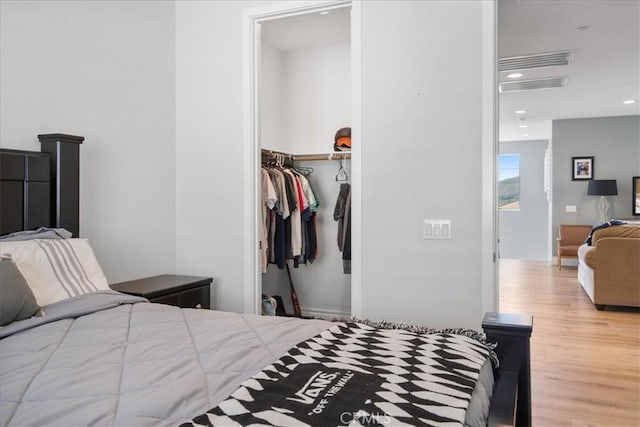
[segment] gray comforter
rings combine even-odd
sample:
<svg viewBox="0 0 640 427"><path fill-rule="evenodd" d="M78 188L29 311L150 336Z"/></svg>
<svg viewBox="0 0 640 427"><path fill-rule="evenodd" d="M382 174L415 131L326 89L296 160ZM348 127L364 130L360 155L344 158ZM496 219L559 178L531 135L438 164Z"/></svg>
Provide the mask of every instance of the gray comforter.
<svg viewBox="0 0 640 427"><path fill-rule="evenodd" d="M97 425L137 426L146 425L175 425L215 406L237 388L238 384L250 377L275 360L297 343L313 336L330 326L330 322L276 317L265 317L204 310L181 309L165 305L146 303L144 299L106 291L70 299L45 307L45 316L16 322L0 330L0 425L74 426Z"/></svg>

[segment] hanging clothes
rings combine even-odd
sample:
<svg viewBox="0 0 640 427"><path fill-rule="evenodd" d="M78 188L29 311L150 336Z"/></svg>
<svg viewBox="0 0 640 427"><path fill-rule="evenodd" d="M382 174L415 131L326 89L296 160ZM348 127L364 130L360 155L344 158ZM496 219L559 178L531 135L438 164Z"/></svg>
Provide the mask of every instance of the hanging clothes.
<svg viewBox="0 0 640 427"><path fill-rule="evenodd" d="M261 263L262 271L265 272L269 263L277 265L279 269L284 269L287 260L293 260L294 268L302 264L311 263L317 258L317 240L315 216L314 208L317 212L318 201L308 177L289 167L262 165L262 199L263 219L260 232Z"/></svg>
<svg viewBox="0 0 640 427"><path fill-rule="evenodd" d="M343 266L343 270L344 274L351 274L351 186L347 183L342 183L340 188L333 214L334 220L338 222L337 237L337 243L339 251L342 252Z"/></svg>
<svg viewBox="0 0 640 427"><path fill-rule="evenodd" d="M292 199L294 207L291 213L291 255L290 259L294 259L301 255L302 236L301 225L301 212L300 207L302 203L299 197L300 191L297 179L291 170L284 169L282 173L286 174L292 188Z"/></svg>
<svg viewBox="0 0 640 427"><path fill-rule="evenodd" d="M268 262L268 249L270 218L270 212L275 206L278 200L276 192L267 170L263 168L261 170L261 184L262 202L260 230L260 242L261 264L262 272L265 274Z"/></svg>
<svg viewBox="0 0 640 427"><path fill-rule="evenodd" d="M304 250L301 262L306 263L306 261L312 264L318 255L317 251L316 216L319 204L315 194L313 191L310 183L306 176L302 174L298 174L301 183L303 198L306 201L302 213L303 241Z"/></svg>
<svg viewBox="0 0 640 427"><path fill-rule="evenodd" d="M343 241L344 243L342 259L343 261L343 270L344 274L351 274L351 189L350 187L347 199L346 208L344 230L344 236Z"/></svg>

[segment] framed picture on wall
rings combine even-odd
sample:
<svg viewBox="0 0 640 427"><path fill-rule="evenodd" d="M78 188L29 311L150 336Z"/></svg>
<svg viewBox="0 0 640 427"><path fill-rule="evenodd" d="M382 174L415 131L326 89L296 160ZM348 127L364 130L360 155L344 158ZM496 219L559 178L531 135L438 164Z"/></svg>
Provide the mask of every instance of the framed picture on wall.
<svg viewBox="0 0 640 427"><path fill-rule="evenodd" d="M640 216L640 176L634 176L632 179L632 189L633 187L632 194L633 198L632 211L634 216Z"/></svg>
<svg viewBox="0 0 640 427"><path fill-rule="evenodd" d="M582 156L580 157L572 157L572 180L589 180L593 179L594 175L594 156Z"/></svg>

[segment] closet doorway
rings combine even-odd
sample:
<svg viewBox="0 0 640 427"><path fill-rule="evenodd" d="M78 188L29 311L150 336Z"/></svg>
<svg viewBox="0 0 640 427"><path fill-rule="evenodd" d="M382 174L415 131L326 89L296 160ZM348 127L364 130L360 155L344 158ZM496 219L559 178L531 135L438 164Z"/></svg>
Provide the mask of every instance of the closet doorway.
<svg viewBox="0 0 640 427"><path fill-rule="evenodd" d="M334 208L341 188L346 182L352 187L352 224L359 224L359 175L358 148L347 154L334 152L334 135L339 128L352 128L352 141L358 141L359 107L359 70L354 57L359 55L359 41L352 40L354 12L350 1L285 3L247 11L245 34L249 36L245 51L248 94L246 94L245 137L248 183L244 184L247 203L245 258L246 268L244 300L246 312L262 313L262 295L281 295L288 315L294 313L290 282L294 283L303 315L330 319L347 317L358 312L359 292L357 266L359 262L358 226L352 226L352 274L346 274L342 255L337 245L338 223L334 219ZM284 153L284 158L293 162L296 169L313 172L306 176L319 203L313 219L317 244L317 255L313 261L296 267L293 260L287 260L288 270L269 263L265 272L262 249L263 221L262 171L263 161L270 163L276 153Z"/></svg>

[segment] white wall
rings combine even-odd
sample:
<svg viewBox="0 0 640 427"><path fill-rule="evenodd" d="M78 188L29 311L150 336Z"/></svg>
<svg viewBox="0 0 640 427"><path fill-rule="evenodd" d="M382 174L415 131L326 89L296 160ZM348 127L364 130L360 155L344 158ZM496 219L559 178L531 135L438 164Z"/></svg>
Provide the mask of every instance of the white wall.
<svg viewBox="0 0 640 427"><path fill-rule="evenodd" d="M483 46L493 46L493 40L483 40L483 3L474 1L438 2L379 1L362 3L362 10L362 311L363 316L429 324L435 326L462 326L479 327L482 316L482 225L483 81L492 81L493 74L483 75ZM452 240L422 240L422 218L452 219Z"/></svg>
<svg viewBox="0 0 640 427"><path fill-rule="evenodd" d="M259 84L261 89L260 98L260 143L262 148L287 152L287 142L283 139L284 133L282 126L284 84L283 77L283 55L281 51L272 47L264 42L261 46L260 58L261 66L260 76L261 81Z"/></svg>
<svg viewBox="0 0 640 427"><path fill-rule="evenodd" d="M544 161L545 151L549 144L547 140L531 140L527 141L500 141L500 154L520 154L520 208L516 210L499 210L499 218L500 258L508 258L534 260L550 260L549 217L549 204L544 187Z"/></svg>
<svg viewBox="0 0 640 427"><path fill-rule="evenodd" d="M0 6L0 93L0 140L3 148L40 150L36 134L58 132L80 135L86 138L80 149L80 235L89 239L109 281L114 282L155 274L172 273L175 269L175 56L174 4L160 1L133 2L87 1L1 1Z"/></svg>
<svg viewBox="0 0 640 427"><path fill-rule="evenodd" d="M319 153L333 151L334 137L338 129L351 126L351 44L340 44L308 49L290 51L283 53L283 95L284 101L283 122L284 136L287 146L285 151L296 153Z"/></svg>
<svg viewBox="0 0 640 427"><path fill-rule="evenodd" d="M262 148L270 149L292 153L324 153L333 151L334 135L339 128L351 126L351 45L348 43L288 51L280 51L267 44L262 44L261 57L261 138Z"/></svg>
<svg viewBox="0 0 640 427"><path fill-rule="evenodd" d="M244 272L243 251L244 213L243 191L245 178L243 136L243 53L242 12L244 8L259 6L265 2L219 1L180 1L175 4L176 18L176 271L191 274L207 274L216 278L211 295L216 308L242 312Z"/></svg>

